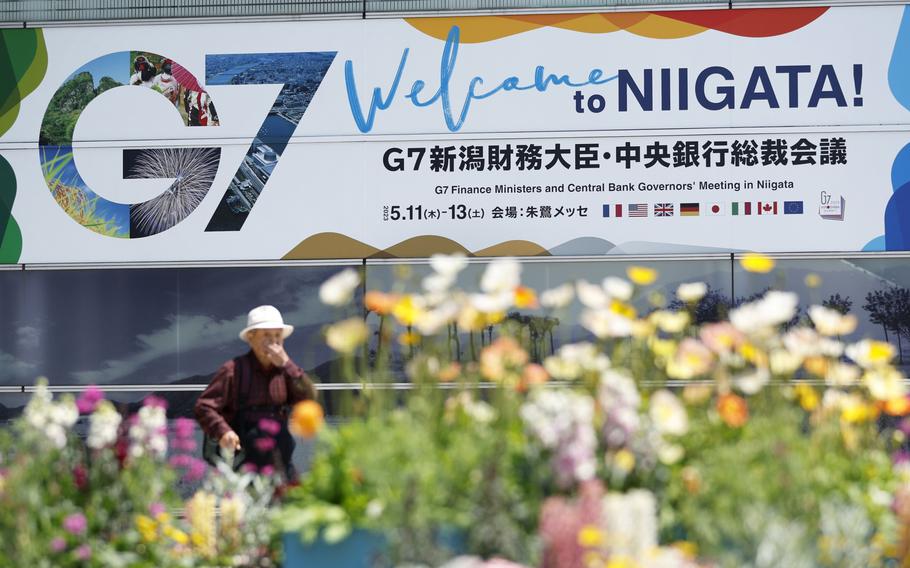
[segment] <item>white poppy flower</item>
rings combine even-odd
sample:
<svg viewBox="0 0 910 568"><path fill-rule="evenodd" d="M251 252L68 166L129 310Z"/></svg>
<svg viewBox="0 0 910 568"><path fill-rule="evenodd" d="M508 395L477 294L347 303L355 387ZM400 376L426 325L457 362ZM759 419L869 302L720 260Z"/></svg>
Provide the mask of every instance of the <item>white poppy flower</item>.
<svg viewBox="0 0 910 568"><path fill-rule="evenodd" d="M369 334L369 330L363 320L355 317L347 319L329 326L326 331L326 342L333 349L341 353L350 354L360 345L366 340Z"/></svg>
<svg viewBox="0 0 910 568"><path fill-rule="evenodd" d="M540 299L540 303L544 308L558 309L567 306L572 300L574 296L574 289L571 283L565 283L555 288L542 292Z"/></svg>
<svg viewBox="0 0 910 568"><path fill-rule="evenodd" d="M488 265L482 277L480 286L483 291L488 293L513 292L520 283L521 266L516 260L507 258L495 260Z"/></svg>
<svg viewBox="0 0 910 568"><path fill-rule="evenodd" d="M656 427L661 433L678 436L684 435L688 430L688 419L685 408L676 396L670 390L662 389L654 393L651 397L649 404L649 413Z"/></svg>
<svg viewBox="0 0 910 568"><path fill-rule="evenodd" d="M753 395L759 392L769 382L770 376L768 369L760 367L746 373L734 377L733 381L735 386L742 392L747 395Z"/></svg>
<svg viewBox="0 0 910 568"><path fill-rule="evenodd" d="M433 270L438 274L448 276L454 279L456 275L466 267L468 263L466 256L464 254L456 253L451 255L437 254L431 256L430 260L430 264Z"/></svg>
<svg viewBox="0 0 910 568"><path fill-rule="evenodd" d="M828 336L838 336L851 334L857 328L857 318L850 314L844 315L835 310L818 305L813 305L808 310L808 314L819 333Z"/></svg>
<svg viewBox="0 0 910 568"><path fill-rule="evenodd" d="M354 269L348 268L336 274L328 279L320 286L319 293L320 300L325 304L335 306L341 306L349 302L352 297L354 291L360 282L360 276Z"/></svg>
<svg viewBox="0 0 910 568"><path fill-rule="evenodd" d="M480 294L472 294L470 297L470 304L478 311L484 313L496 313L505 311L513 305L514 296L511 292L503 291L498 293Z"/></svg>
<svg viewBox="0 0 910 568"><path fill-rule="evenodd" d="M581 280L576 283L576 289L580 302L589 308L595 309L606 308L610 301L610 298L602 287L590 283L584 280Z"/></svg>
<svg viewBox="0 0 910 568"><path fill-rule="evenodd" d="M851 359L864 368L871 368L889 364L895 354L895 348L890 344L885 342L874 340L865 339L846 347L846 355Z"/></svg>
<svg viewBox="0 0 910 568"><path fill-rule="evenodd" d="M446 302L432 310L428 310L422 313L415 323L415 325L419 332L424 335L434 335L444 326L453 321L458 312L458 305L454 302Z"/></svg>
<svg viewBox="0 0 910 568"><path fill-rule="evenodd" d="M852 365L838 362L828 366L827 372L825 378L827 384L837 387L853 386L860 379L860 369Z"/></svg>
<svg viewBox="0 0 910 568"><path fill-rule="evenodd" d="M698 301L706 295L707 291L707 286L704 282L682 283L677 289L676 294L679 299L688 303L693 303Z"/></svg>
<svg viewBox="0 0 910 568"><path fill-rule="evenodd" d="M611 337L627 337L631 335L633 328L633 321L621 315L609 310L599 309L601 310L587 310L582 313L580 320L582 325L600 339Z"/></svg>
<svg viewBox="0 0 910 568"><path fill-rule="evenodd" d="M907 391L902 374L898 371L892 368L882 368L868 371L863 377L863 381L873 398L883 401L891 400L905 395Z"/></svg>
<svg viewBox="0 0 910 568"><path fill-rule="evenodd" d="M770 291L763 298L732 310L730 314L730 321L736 328L745 333L750 334L761 332L788 321L794 316L798 302L798 298L796 294L788 292Z"/></svg>
<svg viewBox="0 0 910 568"><path fill-rule="evenodd" d="M439 293L447 291L455 281L455 277L453 274L439 273L435 273L425 277L422 281L423 289L430 293Z"/></svg>
<svg viewBox="0 0 910 568"><path fill-rule="evenodd" d="M626 280L621 278L610 276L603 280L602 285L607 294L621 301L628 301L632 296L634 290L634 286Z"/></svg>

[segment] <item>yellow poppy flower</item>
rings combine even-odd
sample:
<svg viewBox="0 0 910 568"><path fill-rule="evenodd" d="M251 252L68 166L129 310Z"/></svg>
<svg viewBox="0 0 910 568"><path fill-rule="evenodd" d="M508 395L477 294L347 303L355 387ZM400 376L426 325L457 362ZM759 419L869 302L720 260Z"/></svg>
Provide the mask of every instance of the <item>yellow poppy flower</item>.
<svg viewBox="0 0 910 568"><path fill-rule="evenodd" d="M658 273L656 270L646 267L636 266L632 266L627 269L627 275L631 281L640 286L647 286L653 283L658 278Z"/></svg>
<svg viewBox="0 0 910 568"><path fill-rule="evenodd" d="M767 273L774 269L775 263L773 259L765 255L757 253L749 253L739 260L741 265L746 271L757 273Z"/></svg>

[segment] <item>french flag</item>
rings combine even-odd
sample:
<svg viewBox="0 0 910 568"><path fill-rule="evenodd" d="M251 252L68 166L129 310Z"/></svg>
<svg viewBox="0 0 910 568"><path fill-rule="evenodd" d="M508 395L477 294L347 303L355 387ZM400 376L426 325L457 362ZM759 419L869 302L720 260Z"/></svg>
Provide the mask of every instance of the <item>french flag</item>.
<svg viewBox="0 0 910 568"><path fill-rule="evenodd" d="M612 205L608 204L603 204L603 217L622 217L622 204L616 204Z"/></svg>

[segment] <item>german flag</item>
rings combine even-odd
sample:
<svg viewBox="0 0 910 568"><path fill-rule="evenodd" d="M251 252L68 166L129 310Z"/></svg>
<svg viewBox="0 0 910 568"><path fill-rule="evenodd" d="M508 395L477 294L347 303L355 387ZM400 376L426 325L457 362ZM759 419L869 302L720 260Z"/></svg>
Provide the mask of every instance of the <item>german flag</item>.
<svg viewBox="0 0 910 568"><path fill-rule="evenodd" d="M699 203L680 203L680 216L699 216Z"/></svg>

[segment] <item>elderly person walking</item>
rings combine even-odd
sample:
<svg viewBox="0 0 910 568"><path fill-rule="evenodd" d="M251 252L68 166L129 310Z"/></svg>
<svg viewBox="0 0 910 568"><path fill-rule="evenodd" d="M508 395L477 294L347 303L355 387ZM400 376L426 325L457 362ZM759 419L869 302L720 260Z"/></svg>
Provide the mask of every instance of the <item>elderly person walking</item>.
<svg viewBox="0 0 910 568"><path fill-rule="evenodd" d="M243 459L234 465L251 464L260 469L270 465L291 479L294 474L291 459L295 444L287 426L289 407L300 401L316 398L313 384L303 371L290 359L283 347L283 342L293 331L293 326L285 324L279 311L274 306L262 305L249 311L247 325L238 336L250 345L250 351L226 362L218 369L209 385L197 400L194 410L196 418L205 434L212 440L216 440L223 454L238 452Z"/></svg>

